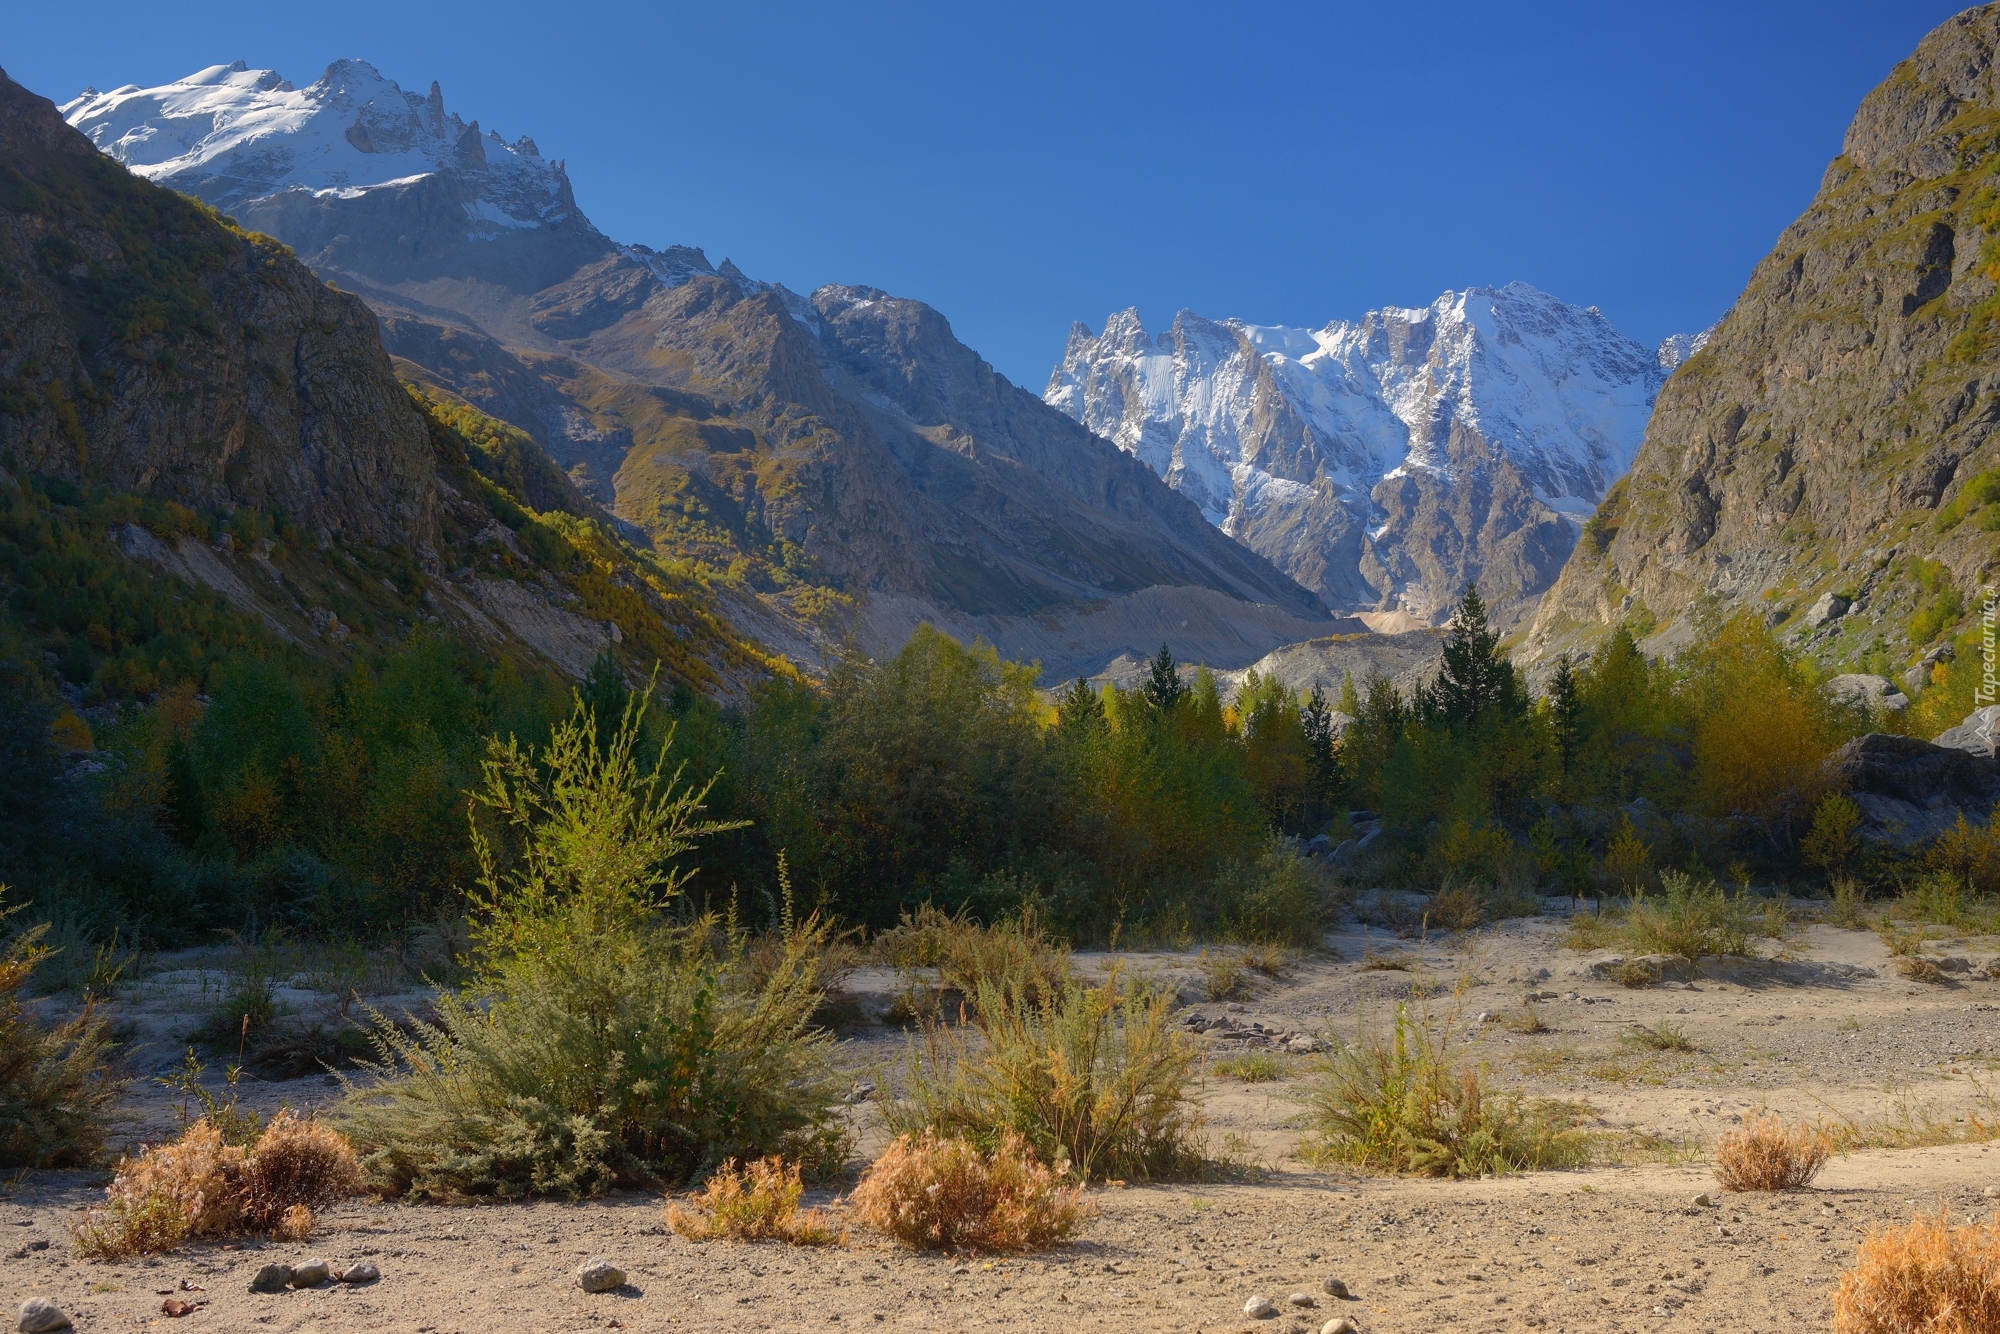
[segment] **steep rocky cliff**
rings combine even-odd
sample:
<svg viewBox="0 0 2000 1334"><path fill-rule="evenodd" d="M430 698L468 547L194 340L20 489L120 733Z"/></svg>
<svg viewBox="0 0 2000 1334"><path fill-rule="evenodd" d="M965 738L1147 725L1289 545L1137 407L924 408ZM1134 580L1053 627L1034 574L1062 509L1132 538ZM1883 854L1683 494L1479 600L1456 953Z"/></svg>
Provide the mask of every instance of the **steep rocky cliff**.
<svg viewBox="0 0 2000 1334"><path fill-rule="evenodd" d="M424 425L392 372L366 305L326 286L279 244L233 229L192 201L134 178L65 124L52 105L0 75L0 448L25 470L157 496L203 510L247 506L282 510L301 526L432 553L436 527L435 469Z"/></svg>
<svg viewBox="0 0 2000 1334"><path fill-rule="evenodd" d="M408 94L351 60L298 90L271 73L219 66L168 86L85 95L64 108L72 121L139 172L201 195L298 248L301 258L378 311L387 347L421 380L529 431L584 492L669 556L692 563L761 607L760 635L809 660L828 638L852 633L869 647L893 646L917 618L988 636L1010 652L1039 652L1060 619L1051 669L1073 671L1169 641L1178 653L1252 660L1280 644L1331 628L1317 597L1221 533L1142 465L994 373L931 308L865 288L827 288L806 299L687 249L614 245L577 213L564 175L523 138L510 144L444 113L441 94ZM1193 634L1215 598L1243 609L1240 634ZM1202 613L1142 593L1188 589Z"/></svg>
<svg viewBox="0 0 2000 1334"><path fill-rule="evenodd" d="M182 621L244 643L244 625L337 660L398 645L420 624L477 643L490 654L579 676L610 645L640 674L661 662L671 679L733 698L783 666L735 626L707 588L624 544L603 515L530 439L444 395L415 396L400 383L366 304L325 284L271 237L243 232L197 202L132 175L64 123L54 106L0 76L0 500L13 524L0 580L0 637L58 668L70 693L148 694L162 682L156 650ZM218 606L220 618L161 616L95 599L88 615L52 570L67 578L113 584L138 567L171 584L151 606Z"/></svg>
<svg viewBox="0 0 2000 1334"><path fill-rule="evenodd" d="M1613 490L1539 609L1525 649L1535 658L1590 644L1622 618L1667 647L1686 639L1696 607L1755 608L1825 663L1900 668L1976 607L2000 551L2000 293L2000 70L2000 7L1984 6L1943 23L1864 100L1810 207L1783 234L1705 346L1682 363L1662 391L1632 473Z"/></svg>

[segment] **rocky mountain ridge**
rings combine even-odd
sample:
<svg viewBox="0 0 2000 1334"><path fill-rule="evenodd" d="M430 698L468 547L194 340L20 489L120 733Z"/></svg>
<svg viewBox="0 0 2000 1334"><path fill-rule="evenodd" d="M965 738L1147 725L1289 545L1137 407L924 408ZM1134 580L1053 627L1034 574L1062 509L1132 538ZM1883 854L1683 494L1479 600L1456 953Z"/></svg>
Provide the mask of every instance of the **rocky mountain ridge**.
<svg viewBox="0 0 2000 1334"><path fill-rule="evenodd" d="M544 167L531 141L477 136L443 113L441 93L420 99L351 60L297 91L273 73L219 66L168 86L83 96L66 108L74 123L153 178L192 191L294 247L315 270L370 303L406 376L526 430L586 493L668 555L691 561L764 610L760 632L803 659L844 634L874 648L905 628L913 611L999 639L1027 617L1064 616L1078 667L1132 648L1150 652L1183 627L1158 598L1131 602L1129 615L1092 612L1155 588L1202 590L1245 605L1245 662L1286 641L1264 625L1329 626L1319 599L1204 522L1198 510L1135 461L991 371L931 308L866 288L827 287L806 299L681 246L661 251L612 243L576 212L559 164Z"/></svg>
<svg viewBox="0 0 2000 1334"><path fill-rule="evenodd" d="M1629 463L1679 340L1652 351L1619 335L1597 310L1574 307L1518 282L1446 293L1426 308L1387 308L1311 330L1211 321L1184 310L1156 340L1131 309L1111 316L1099 336L1076 324L1043 399L1126 449L1200 505L1205 516L1337 607L1429 624L1447 615L1467 582L1477 582L1502 619L1523 614L1556 576L1581 524Z"/></svg>
<svg viewBox="0 0 2000 1334"><path fill-rule="evenodd" d="M2000 337L2000 63L2000 6L1967 10L1937 28L1864 99L1814 199L1756 268L1732 310L1663 388L1632 473L1616 486L1539 609L1524 649L1531 659L1589 646L1622 619L1663 649L1686 640L1703 610L1752 609L1824 663L1895 675L1946 650L1951 629L1977 608L2000 556Z"/></svg>
<svg viewBox="0 0 2000 1334"><path fill-rule="evenodd" d="M616 541L594 508L527 438L457 406L414 397L399 380L366 304L325 284L271 237L241 231L196 202L130 174L66 124L53 105L0 75L0 458L0 492L37 533L89 533L90 554L64 553L69 561L123 560L183 585L167 602L211 595L276 638L334 658L399 642L420 624L434 625L510 657L579 676L606 646L627 644L634 661L663 662L672 679L736 697L781 666L720 618L707 591ZM27 642L63 643L63 673L78 687L150 633L143 615L118 615L81 627L62 608L8 606Z"/></svg>

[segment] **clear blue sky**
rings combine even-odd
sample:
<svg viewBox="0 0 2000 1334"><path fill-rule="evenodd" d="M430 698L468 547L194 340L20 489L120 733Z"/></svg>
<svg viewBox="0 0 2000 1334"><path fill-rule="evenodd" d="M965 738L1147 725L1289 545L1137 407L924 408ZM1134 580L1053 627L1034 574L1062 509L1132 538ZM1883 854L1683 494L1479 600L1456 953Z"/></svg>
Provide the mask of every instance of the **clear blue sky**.
<svg viewBox="0 0 2000 1334"><path fill-rule="evenodd" d="M1424 304L1446 288L1522 279L1578 304L1598 304L1621 330L1646 342L1709 323L1726 308L1780 229L1805 207L1861 96L1958 4L1933 0L1705 0L1676 4L1169 3L647 4L563 3L40 3L9 4L0 61L16 80L61 102L87 85L152 84L237 58L306 84L337 56L364 58L410 89L441 81L449 108L566 160L581 206L620 241L693 244L803 292L825 282L867 284L928 301L1005 374L1039 392L1075 318L1098 328L1108 311L1134 305L1156 330L1180 308L1267 323L1316 325L1384 304Z"/></svg>

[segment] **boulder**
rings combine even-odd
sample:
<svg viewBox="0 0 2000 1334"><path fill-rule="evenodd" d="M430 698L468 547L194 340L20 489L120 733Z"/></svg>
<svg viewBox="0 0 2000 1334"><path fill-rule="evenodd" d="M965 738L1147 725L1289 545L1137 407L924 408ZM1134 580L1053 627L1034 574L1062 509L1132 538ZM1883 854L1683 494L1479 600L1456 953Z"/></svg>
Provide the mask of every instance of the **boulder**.
<svg viewBox="0 0 2000 1334"><path fill-rule="evenodd" d="M1855 801L1865 818L1857 833L1865 839L1904 848L1931 841L1954 826L1961 814L1969 823L1984 824L2000 795L2000 763L1970 750L1895 735L1871 733L1848 742L1826 760L1827 777Z"/></svg>
<svg viewBox="0 0 2000 1334"><path fill-rule="evenodd" d="M1934 745L1960 750L1989 760L1995 758L1996 750L1995 738L2000 732L2000 705L1989 705L1974 710L1959 724L1934 738Z"/></svg>
<svg viewBox="0 0 2000 1334"><path fill-rule="evenodd" d="M1816 629L1841 618L1847 613L1851 605L1849 600L1836 593L1829 592L1821 595L1804 614L1803 621L1807 627Z"/></svg>
<svg viewBox="0 0 2000 1334"><path fill-rule="evenodd" d="M1828 694L1842 704L1860 704L1872 709L1895 711L1908 707L1909 699L1894 682L1880 675L1860 673L1849 673L1833 677L1825 684Z"/></svg>

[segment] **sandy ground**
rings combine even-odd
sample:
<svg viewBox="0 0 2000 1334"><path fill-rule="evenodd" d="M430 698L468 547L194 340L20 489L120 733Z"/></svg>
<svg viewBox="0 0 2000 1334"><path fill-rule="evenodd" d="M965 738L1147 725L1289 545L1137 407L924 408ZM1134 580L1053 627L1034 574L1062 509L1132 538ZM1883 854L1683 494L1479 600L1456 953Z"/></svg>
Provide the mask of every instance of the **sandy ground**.
<svg viewBox="0 0 2000 1334"><path fill-rule="evenodd" d="M1559 923L1535 919L1422 950L1408 970L1370 966L1419 952L1386 932L1347 931L1328 938L1339 957L1315 957L1242 1001L1189 1003L1185 1016L1234 1025L1202 1036L1215 1060L1267 1044L1263 1034L1329 1035L1388 1020L1399 1001L1441 1025L1502 1084L1582 1102L1623 1165L1466 1182L1406 1181L1310 1167L1293 1156L1302 1133L1294 1093L1313 1058L1280 1052L1287 1079L1251 1085L1211 1075L1204 1096L1211 1140L1265 1165L1261 1178L1097 1190L1102 1213L1079 1243L1045 1255L997 1260L916 1255L859 1230L840 1250L688 1241L666 1231L657 1195L451 1209L355 1201L331 1210L305 1246L202 1246L146 1262L96 1263L74 1257L69 1236L81 1210L101 1199L102 1174L29 1173L0 1190L0 1298L53 1297L88 1331L158 1324L191 1330L312 1329L488 1333L520 1330L1067 1329L1305 1330L1343 1314L1364 1331L1636 1330L1784 1331L1826 1327L1833 1284L1867 1230L1945 1205L1960 1220L1993 1219L2000 1161L1976 1133L2000 1117L1990 1098L2000 983L1985 979L1990 943L1940 940L1933 953L1966 963L1939 985L1904 981L1873 934L1818 925L1794 943L1789 962L1709 966L1693 983L1632 991L1592 974L1597 955L1562 948ZM1722 1195L1699 1159L1706 1139L1758 1108L1852 1124L1874 1143L1930 1141L1931 1147L1857 1149L1835 1159L1810 1190L1781 1196ZM311 1257L378 1263L379 1284L262 1296L245 1290L258 1264ZM154 1037L156 1065L172 1059L174 1023L189 1023L188 985L162 973L131 990L128 1023ZM888 1082L904 1038L894 1029L864 1022L844 1032L840 1056L858 1078ZM1200 972L1186 954L1081 955L1085 968L1148 971L1195 999ZM246 1103L312 1106L336 1092L321 1077L244 1087ZM598 1254L629 1271L625 1290L588 1297L570 1277L581 1260ZM1658 1053L1620 1042L1633 1024L1679 1024L1701 1050ZM150 1139L175 1122L168 1094L136 1089L134 1133ZM1312 1294L1316 1307L1261 1322L1242 1315L1247 1298ZM896 979L869 969L852 982L859 1014L879 1009ZM1496 1019L1518 1015L1527 996L1551 1031L1524 1035ZM207 1303L182 1320L160 1314L165 1289ZM1355 1295L1341 1302L1320 1292L1326 1276L1342 1277ZM865 1144L878 1141L866 1102L856 1111ZM322 1004L301 988L294 1005Z"/></svg>

